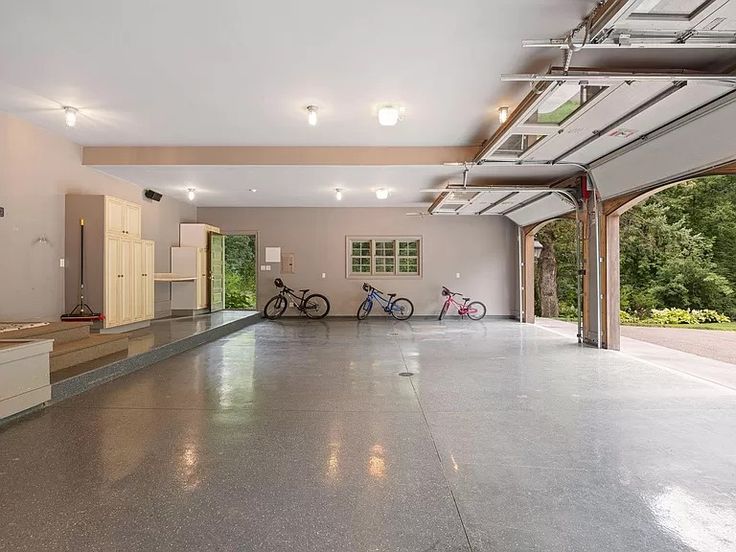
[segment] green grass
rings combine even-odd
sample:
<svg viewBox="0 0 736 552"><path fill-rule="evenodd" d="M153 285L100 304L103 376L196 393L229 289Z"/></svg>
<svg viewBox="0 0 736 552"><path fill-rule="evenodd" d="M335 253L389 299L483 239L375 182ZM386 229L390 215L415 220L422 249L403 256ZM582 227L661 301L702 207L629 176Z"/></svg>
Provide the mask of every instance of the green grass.
<svg viewBox="0 0 736 552"><path fill-rule="evenodd" d="M688 324L659 324L638 322L640 323L621 323L626 326L674 328L706 330L723 331L736 331L736 322L718 323Z"/></svg>

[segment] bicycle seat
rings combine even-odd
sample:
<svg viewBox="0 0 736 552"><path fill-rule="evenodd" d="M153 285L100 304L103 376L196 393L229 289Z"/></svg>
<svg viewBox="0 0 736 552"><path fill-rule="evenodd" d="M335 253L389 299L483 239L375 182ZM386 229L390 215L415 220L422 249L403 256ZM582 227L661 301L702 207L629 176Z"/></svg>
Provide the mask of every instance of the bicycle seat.
<svg viewBox="0 0 736 552"><path fill-rule="evenodd" d="M386 295L388 295L388 297L392 298L396 296L398 294L394 293L390 293Z"/></svg>
<svg viewBox="0 0 736 552"><path fill-rule="evenodd" d="M298 290L302 293L305 293L309 291L308 287L307 289L302 289Z"/></svg>
<svg viewBox="0 0 736 552"><path fill-rule="evenodd" d="M463 300L466 302L470 300L470 298L468 297L463 297Z"/></svg>

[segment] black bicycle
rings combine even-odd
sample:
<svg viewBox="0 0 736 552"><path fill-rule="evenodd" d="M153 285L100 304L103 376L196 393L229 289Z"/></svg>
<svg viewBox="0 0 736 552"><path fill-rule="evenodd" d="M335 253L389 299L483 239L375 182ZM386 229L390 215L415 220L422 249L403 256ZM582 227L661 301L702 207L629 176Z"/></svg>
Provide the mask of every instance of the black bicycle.
<svg viewBox="0 0 736 552"><path fill-rule="evenodd" d="M295 308L311 319L322 319L329 313L330 307L329 301L323 294L314 294L306 295L309 289L303 289L299 290L302 296L298 296L293 289L287 287L280 278L276 278L273 283L280 290L278 294L269 300L264 309L263 314L265 318L272 320L280 318L286 310L290 301L291 301Z"/></svg>

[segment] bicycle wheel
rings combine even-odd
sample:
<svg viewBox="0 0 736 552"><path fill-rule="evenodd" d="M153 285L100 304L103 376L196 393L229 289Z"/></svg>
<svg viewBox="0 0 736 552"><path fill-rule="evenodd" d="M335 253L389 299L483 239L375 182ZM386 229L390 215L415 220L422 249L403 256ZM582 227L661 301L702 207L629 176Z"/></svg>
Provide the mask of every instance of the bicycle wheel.
<svg viewBox="0 0 736 552"><path fill-rule="evenodd" d="M475 320L479 320L483 318L486 314L486 308L483 303L478 301L474 301L467 305L467 315L470 319Z"/></svg>
<svg viewBox="0 0 736 552"><path fill-rule="evenodd" d="M449 308L449 303L447 302L446 301L443 305L441 312L440 312L438 320L440 320L441 321L446 314Z"/></svg>
<svg viewBox="0 0 736 552"><path fill-rule="evenodd" d="M274 320L282 316L285 311L287 307L288 302L286 298L282 297L281 295L277 295L270 299L266 305L263 313L264 317L270 320Z"/></svg>
<svg viewBox="0 0 736 552"><path fill-rule="evenodd" d="M358 320L363 320L368 317L371 311L373 302L370 298L366 298L361 304L357 312L357 316Z"/></svg>
<svg viewBox="0 0 736 552"><path fill-rule="evenodd" d="M311 319L322 319L329 313L330 307L329 300L324 295L318 294L312 294L305 298L304 303L304 308L303 312Z"/></svg>
<svg viewBox="0 0 736 552"><path fill-rule="evenodd" d="M407 320L412 316L414 311L414 307L411 301L405 298L397 298L392 304L390 315L397 320Z"/></svg>

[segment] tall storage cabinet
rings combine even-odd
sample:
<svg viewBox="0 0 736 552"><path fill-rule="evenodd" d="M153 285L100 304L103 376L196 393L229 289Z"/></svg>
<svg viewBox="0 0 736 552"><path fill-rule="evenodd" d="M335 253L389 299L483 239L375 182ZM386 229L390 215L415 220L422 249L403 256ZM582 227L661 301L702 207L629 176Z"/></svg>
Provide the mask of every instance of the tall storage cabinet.
<svg viewBox="0 0 736 552"><path fill-rule="evenodd" d="M176 282L172 287L172 313L188 313L210 309L210 283L212 276L209 261L209 237L211 233L220 233L220 228L202 223L181 223L180 228L180 247L171 247L171 271L176 275L195 278L190 282ZM223 270L221 266L217 269Z"/></svg>
<svg viewBox="0 0 736 552"><path fill-rule="evenodd" d="M147 321L154 317L154 242L141 239L141 206L112 196L80 195L66 195L66 252L65 293L67 310L71 310L79 301L80 261L80 221L84 219L85 300L93 310L100 311L104 314L103 329L116 328Z"/></svg>

